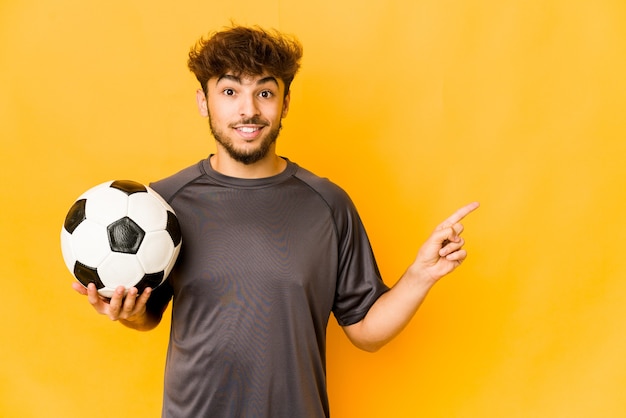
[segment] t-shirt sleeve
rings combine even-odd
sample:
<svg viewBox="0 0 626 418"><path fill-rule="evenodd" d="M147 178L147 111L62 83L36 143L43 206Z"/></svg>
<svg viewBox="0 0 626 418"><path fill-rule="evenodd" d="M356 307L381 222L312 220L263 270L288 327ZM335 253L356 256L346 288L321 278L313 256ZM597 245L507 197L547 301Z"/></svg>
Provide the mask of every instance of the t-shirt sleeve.
<svg viewBox="0 0 626 418"><path fill-rule="evenodd" d="M333 308L333 312L339 324L345 326L356 323L363 319L376 300L389 289L384 283L381 276L365 229L354 205L346 193L341 191L338 199L335 203L334 213L337 228L339 260L336 290Z"/></svg>

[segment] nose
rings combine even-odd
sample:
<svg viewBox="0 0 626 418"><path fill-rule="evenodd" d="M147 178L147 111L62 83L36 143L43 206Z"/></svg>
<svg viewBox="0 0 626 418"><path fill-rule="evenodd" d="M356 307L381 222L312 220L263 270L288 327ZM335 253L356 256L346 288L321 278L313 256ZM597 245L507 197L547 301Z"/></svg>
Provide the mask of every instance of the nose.
<svg viewBox="0 0 626 418"><path fill-rule="evenodd" d="M259 115L259 110L256 99L255 95L242 95L240 102L240 116L245 117L250 117Z"/></svg>

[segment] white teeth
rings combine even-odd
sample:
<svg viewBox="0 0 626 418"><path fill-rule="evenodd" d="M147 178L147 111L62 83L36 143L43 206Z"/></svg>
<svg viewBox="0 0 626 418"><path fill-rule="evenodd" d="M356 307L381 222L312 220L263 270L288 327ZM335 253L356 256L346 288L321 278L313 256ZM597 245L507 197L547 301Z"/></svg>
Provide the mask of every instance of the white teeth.
<svg viewBox="0 0 626 418"><path fill-rule="evenodd" d="M258 128L246 127L242 127L238 129L245 133L250 133L254 132L258 130Z"/></svg>

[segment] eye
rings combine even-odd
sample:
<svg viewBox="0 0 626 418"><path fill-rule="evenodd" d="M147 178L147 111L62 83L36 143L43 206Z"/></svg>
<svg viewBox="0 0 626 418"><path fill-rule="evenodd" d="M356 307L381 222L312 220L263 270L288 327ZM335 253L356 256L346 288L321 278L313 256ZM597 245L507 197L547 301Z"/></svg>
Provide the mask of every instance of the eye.
<svg viewBox="0 0 626 418"><path fill-rule="evenodd" d="M272 97L273 97L273 92L272 92L268 90L264 90L259 93L259 95L260 97L268 99Z"/></svg>
<svg viewBox="0 0 626 418"><path fill-rule="evenodd" d="M235 92L234 90L230 88L227 88L223 90L223 94L227 96L232 96L236 93Z"/></svg>

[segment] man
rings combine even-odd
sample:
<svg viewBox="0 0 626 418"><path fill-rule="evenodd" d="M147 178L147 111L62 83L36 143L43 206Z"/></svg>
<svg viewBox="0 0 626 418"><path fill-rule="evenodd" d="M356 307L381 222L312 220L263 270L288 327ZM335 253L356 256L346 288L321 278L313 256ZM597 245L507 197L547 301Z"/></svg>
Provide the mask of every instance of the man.
<svg viewBox="0 0 626 418"><path fill-rule="evenodd" d="M174 207L182 228L183 246L178 262L167 282L153 291L147 288L140 296L133 287L124 298L124 288L119 288L109 302L100 299L92 283L86 290L76 283L75 290L86 296L96 311L137 330L150 330L159 323L164 311L172 299L172 323L166 366L163 417L329 417L325 363L326 328L331 311L356 347L375 352L395 336L406 326L435 282L456 268L466 257L460 221L478 206L475 202L460 209L438 227L420 249L414 262L391 290L382 282L364 227L350 199L342 189L276 154L276 141L291 98L290 85L298 69L303 49L296 39L257 28L233 27L199 41L189 54L189 66L201 83L196 98L201 115L208 118L216 144L216 153L170 177L151 185Z"/></svg>

